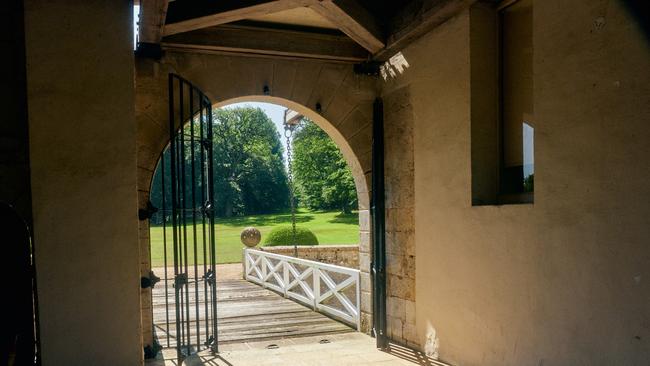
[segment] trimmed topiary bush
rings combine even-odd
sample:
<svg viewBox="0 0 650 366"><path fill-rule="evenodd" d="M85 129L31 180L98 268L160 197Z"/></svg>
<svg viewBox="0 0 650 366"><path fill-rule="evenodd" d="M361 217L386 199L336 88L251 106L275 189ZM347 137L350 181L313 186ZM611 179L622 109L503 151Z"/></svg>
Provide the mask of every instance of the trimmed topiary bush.
<svg viewBox="0 0 650 366"><path fill-rule="evenodd" d="M293 245L293 232L291 226L279 226L272 229L270 233L265 237L264 246L288 246ZM311 230L304 228L296 227L296 245L318 245L318 241L316 235Z"/></svg>

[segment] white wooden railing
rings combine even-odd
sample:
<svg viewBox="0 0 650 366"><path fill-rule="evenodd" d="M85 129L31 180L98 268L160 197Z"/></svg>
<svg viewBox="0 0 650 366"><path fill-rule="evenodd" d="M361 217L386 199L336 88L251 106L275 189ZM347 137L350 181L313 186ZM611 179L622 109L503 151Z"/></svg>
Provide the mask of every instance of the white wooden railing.
<svg viewBox="0 0 650 366"><path fill-rule="evenodd" d="M258 250L245 248L243 252L244 264L244 279L277 292L288 298L342 321L360 330L360 291L359 270L266 252Z"/></svg>

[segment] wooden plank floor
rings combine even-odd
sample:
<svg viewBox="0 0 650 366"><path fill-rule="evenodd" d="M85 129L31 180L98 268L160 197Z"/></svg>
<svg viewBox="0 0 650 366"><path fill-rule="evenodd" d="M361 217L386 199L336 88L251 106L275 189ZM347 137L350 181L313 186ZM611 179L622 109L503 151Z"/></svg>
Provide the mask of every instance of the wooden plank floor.
<svg viewBox="0 0 650 366"><path fill-rule="evenodd" d="M323 315L295 302L257 285L241 279L230 278L217 280L217 298L218 336L219 344L225 344L243 342L253 342L294 337L326 335L353 332L354 330L346 325ZM155 331L160 343L164 347L174 347L176 334L175 317L174 290L170 283L168 300L169 304L169 330L166 324L167 316L165 309L165 291L164 280L153 288L152 299ZM205 342L206 336L205 308L202 304L197 319L194 305L196 301L194 287L190 284L190 329L192 342ZM199 300L203 301L203 284L199 281ZM212 311L208 307L208 314Z"/></svg>

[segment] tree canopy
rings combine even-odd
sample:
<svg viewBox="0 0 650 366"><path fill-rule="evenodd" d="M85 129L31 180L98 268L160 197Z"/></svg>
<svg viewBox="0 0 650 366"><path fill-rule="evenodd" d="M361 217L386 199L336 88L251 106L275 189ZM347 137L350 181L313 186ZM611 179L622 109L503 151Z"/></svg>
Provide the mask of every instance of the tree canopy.
<svg viewBox="0 0 650 366"><path fill-rule="evenodd" d="M297 196L301 204L311 209L318 209L322 210L335 209L348 213L357 206L357 194L352 174L339 149L325 132L312 122L308 120L304 120L294 136L294 173Z"/></svg>
<svg viewBox="0 0 650 366"><path fill-rule="evenodd" d="M272 121L261 108L247 107L213 109L213 157L215 204L215 215L225 217L284 212L289 208L289 186L283 158L283 146L280 135ZM301 205L313 210L340 210L347 213L357 207L357 195L352 175L340 151L327 134L311 121L303 120L294 136L294 173L297 201ZM159 165L155 173L150 198L155 207L162 207L162 178L165 182L167 206L171 202L170 151L163 153L166 168L164 178ZM186 154L186 192L191 192L191 154ZM200 166L200 144L194 144L195 165ZM195 182L195 192L201 192L201 182ZM160 222L160 214L151 219L155 222ZM196 205L202 205L202 199L197 196ZM186 144L185 149L191 149L192 144ZM185 128L190 129L189 123Z"/></svg>
<svg viewBox="0 0 650 366"><path fill-rule="evenodd" d="M279 135L272 121L260 108L240 107L229 109L218 109L213 113L215 185L217 214L228 217L235 215L247 215L282 211L288 207L288 183L283 161L283 149Z"/></svg>
<svg viewBox="0 0 650 366"><path fill-rule="evenodd" d="M283 211L288 208L289 192L286 172L284 168L283 149L279 134L270 118L260 108L246 107L218 109L213 110L213 156L215 203L215 215L225 217L270 213ZM151 201L157 208L162 206L162 172L159 167L155 173L154 182L151 192ZM163 155L167 169L165 170L166 202L171 202L169 188L171 183L169 149ZM198 143L196 146L195 159L200 159ZM190 154L186 154L186 165L191 166ZM196 182L196 191L201 192L200 182ZM190 175L191 171L187 169L186 174ZM188 177L187 182L192 180Z"/></svg>

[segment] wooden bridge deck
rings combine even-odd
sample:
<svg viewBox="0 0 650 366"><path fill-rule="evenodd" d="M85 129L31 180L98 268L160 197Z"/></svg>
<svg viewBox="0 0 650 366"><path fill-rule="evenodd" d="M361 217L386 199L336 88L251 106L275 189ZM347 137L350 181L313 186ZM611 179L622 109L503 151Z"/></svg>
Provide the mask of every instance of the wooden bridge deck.
<svg viewBox="0 0 650 366"><path fill-rule="evenodd" d="M306 307L250 282L230 277L217 280L218 344L253 342L296 337L314 336L352 332L355 331L346 325L325 316ZM162 347L174 347L176 330L173 286L169 286L169 329L166 324L167 316L165 310L165 288L163 280L153 289L152 300L155 332ZM199 329L200 341L205 342L205 319L203 308L199 314L197 327L195 314L190 314L192 333ZM190 301L193 312L195 299L190 290ZM198 294L201 300L202 286Z"/></svg>

